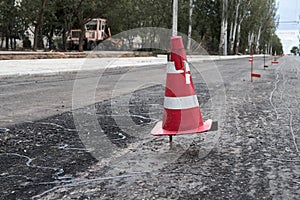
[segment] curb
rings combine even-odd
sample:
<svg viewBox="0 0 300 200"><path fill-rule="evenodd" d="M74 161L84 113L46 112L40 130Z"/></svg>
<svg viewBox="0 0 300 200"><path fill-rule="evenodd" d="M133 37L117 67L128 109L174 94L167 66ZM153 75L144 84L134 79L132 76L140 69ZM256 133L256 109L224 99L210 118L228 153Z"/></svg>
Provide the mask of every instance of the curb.
<svg viewBox="0 0 300 200"><path fill-rule="evenodd" d="M120 59L124 59L126 64L114 63L108 67L94 67L83 69L73 68L71 67L62 69L62 67L52 71L47 67L44 71L42 70L37 71L33 68L28 69L28 71L18 72L15 68L15 72L11 71L4 72L2 75L0 72L0 78L26 77L26 76L30 77L43 76L49 76L69 74L76 73L82 70L85 71L92 71L104 69L109 68L114 68L133 67L131 66L140 67L145 67L151 65L162 65L167 64L167 59L165 55L158 55L157 57L153 57L145 56L147 57L132 56L126 57L127 54L123 54L118 58L116 53L111 57L99 57L101 54L97 54L87 58L96 59L99 58L107 59L111 58ZM244 56L206 56L188 55L188 60L191 62L209 62L240 59L245 59L249 57L248 55ZM257 55L253 57L263 57L263 55ZM78 60L78 64L83 59L86 59L87 57ZM8 59L3 62L10 62ZM42 55L45 53L40 53L36 53ZM130 63L130 59L134 60ZM20 61L11 61L14 62L21 62ZM51 68L51 63L48 67ZM45 58L43 62L46 62Z"/></svg>

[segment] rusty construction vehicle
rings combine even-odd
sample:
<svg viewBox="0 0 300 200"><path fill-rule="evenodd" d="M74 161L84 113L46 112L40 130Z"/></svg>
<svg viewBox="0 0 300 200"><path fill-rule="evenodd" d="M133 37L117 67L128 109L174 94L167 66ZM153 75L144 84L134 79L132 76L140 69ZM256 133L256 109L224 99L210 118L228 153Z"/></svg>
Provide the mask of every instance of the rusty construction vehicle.
<svg viewBox="0 0 300 200"><path fill-rule="evenodd" d="M90 20L85 24L85 33L83 42L83 46L84 50L92 50L96 48L98 50L125 50L128 48L127 47L125 39L120 39L112 38L111 35L110 29L107 25L107 20L102 18L94 18ZM67 41L69 51L70 50L75 50L79 48L79 39L82 31L79 29L72 29L68 34Z"/></svg>

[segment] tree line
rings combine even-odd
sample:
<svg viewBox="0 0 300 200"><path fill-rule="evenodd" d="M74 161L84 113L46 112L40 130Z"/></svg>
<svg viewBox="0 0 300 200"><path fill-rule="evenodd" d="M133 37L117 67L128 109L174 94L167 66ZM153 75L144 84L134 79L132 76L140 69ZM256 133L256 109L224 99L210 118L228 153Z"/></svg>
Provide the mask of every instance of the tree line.
<svg viewBox="0 0 300 200"><path fill-rule="evenodd" d="M43 44L43 39L47 40L47 49L52 49L57 48L66 50L66 44L67 32L71 29L80 29L84 30L84 25L88 19L96 17L106 18L111 29L112 35L135 28L146 27L158 27L172 29L172 0L97 0L0 0L0 49L17 49L17 41L22 41L24 48L31 48L34 50L46 48ZM275 33L276 27L276 0L179 0L178 21L178 31L184 34L190 33L193 39L199 43L209 52L215 54L228 54L273 52L282 53L282 46L280 40ZM29 33L34 35L34 41L32 45L29 40ZM193 9L192 16L189 15ZM53 40L58 37L58 41Z"/></svg>

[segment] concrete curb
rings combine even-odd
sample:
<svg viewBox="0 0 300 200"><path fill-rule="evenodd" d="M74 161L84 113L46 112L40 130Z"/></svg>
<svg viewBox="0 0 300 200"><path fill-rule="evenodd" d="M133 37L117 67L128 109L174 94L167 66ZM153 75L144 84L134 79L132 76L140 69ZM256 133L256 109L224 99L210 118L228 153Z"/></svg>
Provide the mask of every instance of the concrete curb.
<svg viewBox="0 0 300 200"><path fill-rule="evenodd" d="M159 55L156 57L131 57L117 56L117 54L113 57L98 57L93 58L59 59L50 59L18 60L0 60L0 78L5 78L23 76L39 76L62 75L66 73L75 73L81 71L86 71L99 70L108 68L127 67L135 66L136 67L145 67L151 65L163 65L167 63L167 55ZM187 55L189 62L210 62L226 60L241 59L249 58L249 55L237 56L214 56L192 55ZM254 57L263 57L263 55L257 55Z"/></svg>

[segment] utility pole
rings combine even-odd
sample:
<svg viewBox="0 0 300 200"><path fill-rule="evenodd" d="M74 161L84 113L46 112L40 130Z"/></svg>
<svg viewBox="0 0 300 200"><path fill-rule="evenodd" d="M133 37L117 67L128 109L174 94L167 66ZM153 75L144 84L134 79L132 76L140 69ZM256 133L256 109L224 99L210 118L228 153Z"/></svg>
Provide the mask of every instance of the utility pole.
<svg viewBox="0 0 300 200"><path fill-rule="evenodd" d="M192 16L193 12L194 4L193 5L194 0L190 0L190 4L189 15L189 24L188 33L188 37L187 50L189 51L191 49L191 45L192 31Z"/></svg>
<svg viewBox="0 0 300 200"><path fill-rule="evenodd" d="M178 0L173 0L173 16L172 31L172 36L177 36L178 34ZM171 146L169 147L172 147L173 136L171 135L169 135L169 141ZM169 55L168 58L168 62L170 58L170 57Z"/></svg>
<svg viewBox="0 0 300 200"><path fill-rule="evenodd" d="M177 28L178 30L178 0L173 0L173 16L172 31L172 36L177 36L178 32Z"/></svg>

